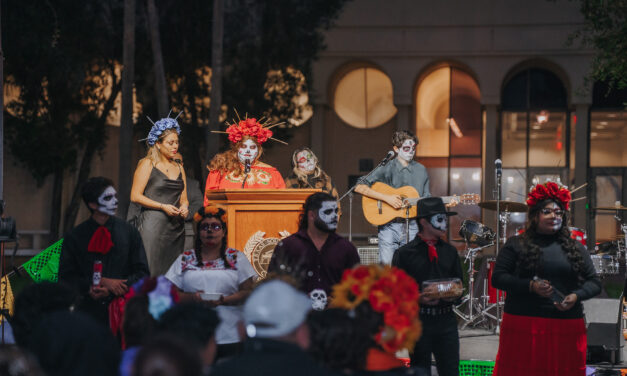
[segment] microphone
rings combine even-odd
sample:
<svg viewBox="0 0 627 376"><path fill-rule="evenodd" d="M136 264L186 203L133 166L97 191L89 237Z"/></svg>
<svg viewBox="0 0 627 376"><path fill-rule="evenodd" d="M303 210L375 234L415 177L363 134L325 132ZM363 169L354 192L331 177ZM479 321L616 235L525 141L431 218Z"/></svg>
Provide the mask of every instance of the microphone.
<svg viewBox="0 0 627 376"><path fill-rule="evenodd" d="M496 159L495 162L496 171L497 177L501 177L502 173L502 163L501 159Z"/></svg>
<svg viewBox="0 0 627 376"><path fill-rule="evenodd" d="M250 161L251 160L247 159L245 161L245 174L247 174L250 172L251 166Z"/></svg>
<svg viewBox="0 0 627 376"><path fill-rule="evenodd" d="M387 155L384 158L381 162L380 164L383 166L385 165L396 156L396 153L393 151L388 151Z"/></svg>

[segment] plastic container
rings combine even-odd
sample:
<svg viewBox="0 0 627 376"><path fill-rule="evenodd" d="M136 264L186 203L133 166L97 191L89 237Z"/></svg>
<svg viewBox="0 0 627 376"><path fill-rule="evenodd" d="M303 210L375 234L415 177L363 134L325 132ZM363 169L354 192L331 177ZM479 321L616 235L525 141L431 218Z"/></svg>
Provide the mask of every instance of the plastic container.
<svg viewBox="0 0 627 376"><path fill-rule="evenodd" d="M422 285L421 293L434 298L456 298L462 295L463 291L463 287L462 282L459 278L450 278L448 279L444 279L428 280L423 282Z"/></svg>

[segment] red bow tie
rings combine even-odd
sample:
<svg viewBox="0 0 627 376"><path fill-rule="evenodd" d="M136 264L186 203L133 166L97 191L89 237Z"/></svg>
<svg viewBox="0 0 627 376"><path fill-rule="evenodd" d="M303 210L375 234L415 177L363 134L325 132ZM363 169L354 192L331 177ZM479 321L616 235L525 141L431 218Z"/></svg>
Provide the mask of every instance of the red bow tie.
<svg viewBox="0 0 627 376"><path fill-rule="evenodd" d="M104 226L99 226L92 236L90 240L87 248L88 252L92 252L99 253L104 255L108 253L113 246L114 245L111 238L111 234L108 229Z"/></svg>
<svg viewBox="0 0 627 376"><path fill-rule="evenodd" d="M436 262L438 260L438 256L437 251L435 245L437 242L437 240L427 240L421 237L421 238L428 246L428 256L431 263L435 258Z"/></svg>

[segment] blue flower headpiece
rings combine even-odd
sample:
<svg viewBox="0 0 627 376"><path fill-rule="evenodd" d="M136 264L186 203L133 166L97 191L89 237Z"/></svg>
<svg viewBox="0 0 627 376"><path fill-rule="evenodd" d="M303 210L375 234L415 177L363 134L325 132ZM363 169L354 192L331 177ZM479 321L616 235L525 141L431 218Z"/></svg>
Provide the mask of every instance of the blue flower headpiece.
<svg viewBox="0 0 627 376"><path fill-rule="evenodd" d="M177 121L178 118L182 112L175 118L170 118L168 113L168 117L161 119L154 123L148 116L148 119L154 124L146 138L138 141L146 141L149 146L153 146L158 140L165 130L170 129L176 130L177 134L181 133L180 127Z"/></svg>

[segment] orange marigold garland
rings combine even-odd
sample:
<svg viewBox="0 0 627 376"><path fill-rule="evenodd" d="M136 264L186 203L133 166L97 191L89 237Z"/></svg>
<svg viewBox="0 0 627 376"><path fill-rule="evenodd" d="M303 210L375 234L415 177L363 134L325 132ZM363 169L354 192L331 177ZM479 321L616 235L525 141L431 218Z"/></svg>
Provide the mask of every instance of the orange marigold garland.
<svg viewBox="0 0 627 376"><path fill-rule="evenodd" d="M352 269L345 270L341 282L333 287L332 299L330 305L332 307L350 310L367 301L373 310L383 315L383 325L375 337L376 342L388 353L394 353L400 349L406 348L411 352L421 333L421 326L418 316L419 304L418 306L419 290L415 280L406 274L403 270L388 266L372 265L360 265Z"/></svg>
<svg viewBox="0 0 627 376"><path fill-rule="evenodd" d="M203 219L204 215L208 215L217 216L221 210L225 213L220 216L220 220L224 223L227 223L227 215L224 209L214 204L210 204L205 207L200 209L194 214L193 219L195 222L199 222Z"/></svg>

